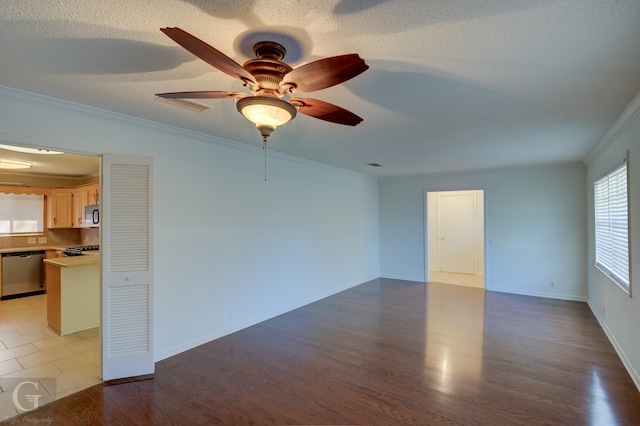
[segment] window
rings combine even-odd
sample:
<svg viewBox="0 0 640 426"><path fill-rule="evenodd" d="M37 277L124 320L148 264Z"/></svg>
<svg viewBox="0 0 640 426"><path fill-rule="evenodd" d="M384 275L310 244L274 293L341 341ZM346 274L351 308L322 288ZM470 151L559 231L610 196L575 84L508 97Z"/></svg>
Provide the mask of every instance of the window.
<svg viewBox="0 0 640 426"><path fill-rule="evenodd" d="M630 295L629 250L628 217L627 166L626 162L594 183L595 227L595 248L596 266L626 291Z"/></svg>
<svg viewBox="0 0 640 426"><path fill-rule="evenodd" d="M43 233L44 209L44 195L22 194L10 194L0 193L0 234L8 235L15 234Z"/></svg>

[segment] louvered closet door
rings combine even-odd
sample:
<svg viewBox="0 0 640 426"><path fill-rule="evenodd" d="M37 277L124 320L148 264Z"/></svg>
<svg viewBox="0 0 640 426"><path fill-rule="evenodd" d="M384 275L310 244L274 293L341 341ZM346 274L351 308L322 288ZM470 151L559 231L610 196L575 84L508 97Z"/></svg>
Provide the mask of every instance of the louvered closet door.
<svg viewBox="0 0 640 426"><path fill-rule="evenodd" d="M101 222L102 274L102 379L106 380L152 374L154 370L152 319L153 270L152 263L152 162L150 158L104 155L102 159Z"/></svg>

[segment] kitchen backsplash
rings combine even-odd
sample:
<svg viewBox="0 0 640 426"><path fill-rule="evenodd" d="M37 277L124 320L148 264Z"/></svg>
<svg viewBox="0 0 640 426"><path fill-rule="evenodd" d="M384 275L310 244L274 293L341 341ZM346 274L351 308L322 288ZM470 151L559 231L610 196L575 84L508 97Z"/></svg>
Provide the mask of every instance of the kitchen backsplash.
<svg viewBox="0 0 640 426"><path fill-rule="evenodd" d="M99 228L89 228L81 230L81 245L100 245L100 237Z"/></svg>
<svg viewBox="0 0 640 426"><path fill-rule="evenodd" d="M4 237L0 237L0 249L13 248L21 248L33 246L36 247L66 247L72 245L79 245L84 244L85 234L88 234L86 239L92 241L85 244L99 244L99 229L97 228L98 233L88 233L88 231L94 231L94 229L70 229L48 229L45 235L28 236L20 237L12 236ZM28 238L38 238L43 236L47 237L47 243L28 244ZM96 238L93 234L97 235Z"/></svg>

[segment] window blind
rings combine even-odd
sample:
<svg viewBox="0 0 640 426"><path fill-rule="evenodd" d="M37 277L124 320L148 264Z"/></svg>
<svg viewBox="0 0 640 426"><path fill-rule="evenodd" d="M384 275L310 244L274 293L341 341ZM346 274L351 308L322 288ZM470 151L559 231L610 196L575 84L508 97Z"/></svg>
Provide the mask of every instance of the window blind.
<svg viewBox="0 0 640 426"><path fill-rule="evenodd" d="M595 242L596 266L628 292L630 291L628 220L627 165L625 161L622 165L594 183L595 227Z"/></svg>
<svg viewBox="0 0 640 426"><path fill-rule="evenodd" d="M15 234L42 233L44 228L43 220L44 218L44 195L22 194L12 194L0 193L0 234Z"/></svg>

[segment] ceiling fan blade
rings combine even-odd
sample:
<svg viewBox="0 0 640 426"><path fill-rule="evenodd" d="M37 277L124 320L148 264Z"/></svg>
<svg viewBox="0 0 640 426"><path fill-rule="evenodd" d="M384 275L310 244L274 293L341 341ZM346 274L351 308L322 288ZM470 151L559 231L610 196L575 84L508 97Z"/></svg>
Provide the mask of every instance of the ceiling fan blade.
<svg viewBox="0 0 640 426"><path fill-rule="evenodd" d="M217 91L192 91L188 92L180 92L160 93L155 96L166 98L175 98L180 99L184 98L189 99L208 99L229 98L233 98L238 99L248 96L244 93L239 92Z"/></svg>
<svg viewBox="0 0 640 426"><path fill-rule="evenodd" d="M306 64L299 67L286 74L280 86L293 85L290 92L310 92L319 90L339 84L356 76L370 68L358 54L349 54L347 55L337 56L323 59Z"/></svg>
<svg viewBox="0 0 640 426"><path fill-rule="evenodd" d="M177 43L198 57L216 68L232 77L251 82L255 84L253 76L239 64L221 52L192 35L177 27L160 28L160 30Z"/></svg>
<svg viewBox="0 0 640 426"><path fill-rule="evenodd" d="M355 114L338 106L320 100L305 98L293 98L288 101L296 107L299 112L306 115L323 120L339 124L354 126L363 121L363 119Z"/></svg>

